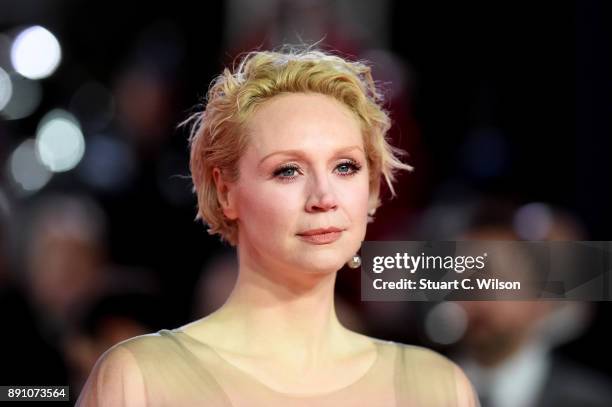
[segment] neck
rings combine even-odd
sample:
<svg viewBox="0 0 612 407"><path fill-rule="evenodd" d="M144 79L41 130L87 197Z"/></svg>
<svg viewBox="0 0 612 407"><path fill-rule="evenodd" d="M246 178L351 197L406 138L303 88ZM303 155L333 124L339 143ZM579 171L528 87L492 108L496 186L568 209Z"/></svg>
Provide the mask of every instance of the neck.
<svg viewBox="0 0 612 407"><path fill-rule="evenodd" d="M275 360L302 368L313 368L329 362L331 354L337 355L347 343L349 331L341 325L337 318L334 303L334 291L336 272L319 272L315 273L302 270L279 270L272 267L261 267L259 262L253 262L249 256L239 255L239 272L236 284L229 298L221 308L210 316L223 324L225 347L239 350L252 356Z"/></svg>

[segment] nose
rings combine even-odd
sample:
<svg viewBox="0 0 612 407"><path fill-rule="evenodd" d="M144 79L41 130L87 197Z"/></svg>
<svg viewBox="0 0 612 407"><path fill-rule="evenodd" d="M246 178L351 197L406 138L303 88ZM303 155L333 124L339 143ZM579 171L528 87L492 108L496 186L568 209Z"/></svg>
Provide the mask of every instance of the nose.
<svg viewBox="0 0 612 407"><path fill-rule="evenodd" d="M306 208L307 212L324 212L336 209L338 204L336 196L330 183L327 177L323 175L324 176L317 176L312 180L309 195L306 204Z"/></svg>

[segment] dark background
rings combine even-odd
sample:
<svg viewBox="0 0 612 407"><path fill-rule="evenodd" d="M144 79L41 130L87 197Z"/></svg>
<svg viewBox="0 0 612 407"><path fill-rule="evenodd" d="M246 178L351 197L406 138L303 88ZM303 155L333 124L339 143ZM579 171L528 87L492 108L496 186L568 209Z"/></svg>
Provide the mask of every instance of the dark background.
<svg viewBox="0 0 612 407"><path fill-rule="evenodd" d="M195 220L195 201L188 178L187 129L176 127L200 102L213 78L241 52L257 47L268 48L287 42L323 40L321 45L353 57L374 57L374 77L388 81L389 108L396 125L391 132L394 143L407 150L415 171L399 177L398 196L383 205L367 239L419 238L416 226L430 207L443 203L451 205L493 199L517 206L537 201L569 212L582 226L584 240L611 240L611 129L612 87L610 3L605 1L513 2L382 2L385 12L368 13L373 4L342 2L279 2L271 20L251 18L247 27L231 25L251 14L241 4L264 8L275 2L208 2L179 2L161 3L0 0L0 32L9 35L20 27L39 24L53 32L62 46L63 60L54 75L40 81L43 94L39 106L26 118L0 121L1 192L6 201L3 239L7 286L28 293L25 282L27 226L39 203L58 193L88 195L104 212L106 221L104 242L109 262L133 274L144 269L151 278L158 318L143 323L151 329L176 327L198 316L194 288L216 254L228 251ZM55 175L41 190L23 195L6 170L11 153L24 140L34 136L40 119L52 108L71 109L74 94L84 83L93 81L107 88L120 104L118 93L133 74L151 78L161 93L158 117L154 111L140 128L124 118L120 106L106 126L89 133L84 125L85 142L97 131L124 143L133 156L133 168L115 187L99 188L87 181L80 164L74 170ZM594 320L582 335L559 348L559 352L609 376L612 372L608 358L602 357L611 338L607 325L611 310L609 303L594 303ZM1 308L5 333L25 337L27 320L46 319ZM427 343L409 324L402 332L372 327L364 318L365 330L394 340ZM339 275L339 291L356 310L360 308L355 275ZM27 354L27 341L6 339L5 347L18 346L13 352ZM139 103L138 89L129 87L126 103ZM33 373L27 367L24 374L7 374L25 384ZM133 318L144 319L145 309ZM11 70L3 58L0 67Z"/></svg>

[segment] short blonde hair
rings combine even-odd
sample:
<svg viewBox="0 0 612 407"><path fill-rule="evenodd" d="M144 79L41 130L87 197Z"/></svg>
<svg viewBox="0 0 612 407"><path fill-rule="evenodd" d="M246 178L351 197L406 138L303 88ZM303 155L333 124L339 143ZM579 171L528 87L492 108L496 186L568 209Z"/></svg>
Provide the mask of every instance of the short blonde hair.
<svg viewBox="0 0 612 407"><path fill-rule="evenodd" d="M252 114L256 107L277 95L287 93L318 93L332 97L349 109L359 121L362 131L369 172L370 195L368 221L372 221L375 210L381 205L380 194L381 177L384 177L392 196L396 196L393 186L396 170L413 170L397 158L405 152L390 145L387 139L387 132L391 126L391 120L383 105L383 98L372 77L370 67L362 62L353 62L321 50L286 48L279 51L255 51L245 54L233 72L226 68L212 83L207 94L207 103L204 110L193 115L183 124L193 122L190 138L190 168L198 205L197 219L201 219L209 225L208 233L219 235L234 247L238 242L238 222L226 218L220 205L213 175L213 169L218 166L227 182L235 182L239 178L238 161L247 147L248 140L244 129L245 123Z"/></svg>

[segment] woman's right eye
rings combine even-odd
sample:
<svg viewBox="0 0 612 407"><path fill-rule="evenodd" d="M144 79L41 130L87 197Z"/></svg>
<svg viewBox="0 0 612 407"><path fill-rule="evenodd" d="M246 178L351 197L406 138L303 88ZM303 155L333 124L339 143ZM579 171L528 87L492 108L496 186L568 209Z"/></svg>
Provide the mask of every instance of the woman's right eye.
<svg viewBox="0 0 612 407"><path fill-rule="evenodd" d="M276 177L283 179L291 179L296 177L296 172L298 171L298 167L294 166L283 166L275 171L273 175Z"/></svg>

